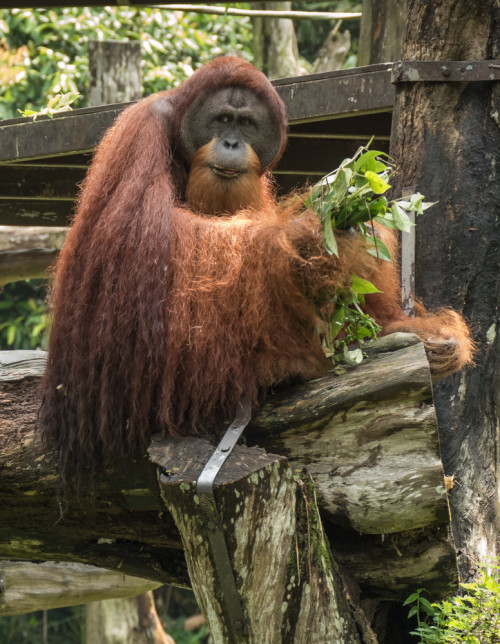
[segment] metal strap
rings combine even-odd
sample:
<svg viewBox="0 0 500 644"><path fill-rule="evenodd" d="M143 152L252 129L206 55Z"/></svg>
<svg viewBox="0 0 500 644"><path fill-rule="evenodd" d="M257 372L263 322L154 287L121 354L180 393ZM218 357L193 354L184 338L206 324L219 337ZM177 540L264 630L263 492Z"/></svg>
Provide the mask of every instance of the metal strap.
<svg viewBox="0 0 500 644"><path fill-rule="evenodd" d="M229 456L250 420L251 416L251 400L244 394L239 402L235 419L226 432L198 478L196 486L200 501L200 509L208 530L208 536L223 599L233 637L238 639L247 632L243 609L230 560L222 524L218 512L213 487L214 481L221 468Z"/></svg>
<svg viewBox="0 0 500 644"><path fill-rule="evenodd" d="M392 70L392 83L433 82L488 82L500 80L500 59L494 60L472 61L437 61L433 60L401 61L394 63Z"/></svg>

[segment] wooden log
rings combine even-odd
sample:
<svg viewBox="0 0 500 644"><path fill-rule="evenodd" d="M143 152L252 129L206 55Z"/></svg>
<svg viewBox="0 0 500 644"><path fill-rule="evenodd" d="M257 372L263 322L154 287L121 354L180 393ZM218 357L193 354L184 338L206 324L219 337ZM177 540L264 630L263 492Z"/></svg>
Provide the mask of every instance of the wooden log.
<svg viewBox="0 0 500 644"><path fill-rule="evenodd" d="M217 528L200 510L202 500L196 486L196 481L213 450L209 445L203 460L192 456L191 439L185 439L182 448L182 468L175 472L169 471L160 478L163 497L181 534L193 589L207 620L214 642L242 643L249 644L316 641L336 641L348 643L376 641L368 638L369 628L365 624L367 636L361 640L343 589L343 585L324 536L312 486L307 477L295 476L285 458L255 451L252 458L240 447L236 447L236 457L228 461L217 476L214 491L230 561L226 575L219 569L210 546L210 532ZM152 460L165 470L179 455L179 446L171 444L149 448ZM225 587L232 568L236 579L242 604L241 621L231 617L230 607L237 590Z"/></svg>
<svg viewBox="0 0 500 644"><path fill-rule="evenodd" d="M449 515L441 462L429 370L423 346L414 335L395 334L392 345L385 339L371 360L337 378L325 378L277 393L262 407L249 434L251 443L257 443L270 451L285 455L294 463L308 468L317 485L320 507L332 521L361 533L386 534L448 523Z"/></svg>
<svg viewBox="0 0 500 644"><path fill-rule="evenodd" d="M416 418L430 403L431 392L428 368L425 387L415 365L411 366L410 355L425 361L423 351L413 338L404 339L411 345L395 352L377 354L340 378L334 374L291 390L288 400L285 390L273 394L255 416L247 441L275 446L272 451L292 458L292 467L316 469L319 502L335 550L337 534L346 534L353 548L338 547L340 564L348 563L348 572L368 589L371 595L402 599L420 584L439 594L457 584L455 554L447 532L446 499L443 482L438 464L438 444L429 424L424 432L414 427ZM42 453L33 433L38 405L36 387L44 368L45 354L34 352L0 352L0 463L0 504L5 518L0 524L0 551L6 559L59 560L87 563L162 582L189 585L180 536L159 495L155 467L144 457L114 468L99 482L95 502L83 498L82 504L67 508L62 521L57 501L55 455ZM406 451L413 451L413 440L417 441L431 464L426 466L418 458L406 458ZM332 419L350 415L352 444L346 447L349 436ZM373 531L377 515L382 523L379 534L355 538L358 532ZM405 407L400 428L391 421L393 412ZM367 463L362 451L379 450L373 464ZM190 439L193 455L204 448L201 439ZM388 374L381 380L376 364L390 365ZM341 495L348 494L347 480L352 480L354 492L344 503ZM342 449L336 449L335 431L340 431ZM398 524L399 528L389 540L383 536ZM407 525L397 517L398 505L407 519ZM420 490L422 494L415 494L410 504L404 496ZM420 553L421 566L415 566L415 553ZM398 402L397 390L406 402L407 407ZM367 507L366 494L376 507ZM366 556L376 548L376 559ZM371 485L377 486L379 494L372 494ZM380 418L377 422L376 406L380 405ZM384 477L384 467L392 474ZM392 449L395 440L400 449ZM327 475L333 469L332 482ZM384 505L390 518L386 520ZM171 467L178 467L178 458Z"/></svg>
<svg viewBox="0 0 500 644"><path fill-rule="evenodd" d="M121 598L134 597L159 587L161 583L87 565L70 562L59 563L55 562L34 563L23 561L0 561L0 616L28 613L37 610L43 610L89 603L112 598Z"/></svg>

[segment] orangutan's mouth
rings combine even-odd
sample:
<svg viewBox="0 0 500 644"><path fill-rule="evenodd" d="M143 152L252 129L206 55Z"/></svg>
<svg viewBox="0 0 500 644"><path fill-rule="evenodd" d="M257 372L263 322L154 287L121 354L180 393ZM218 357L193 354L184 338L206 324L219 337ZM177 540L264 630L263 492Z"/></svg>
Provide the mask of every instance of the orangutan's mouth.
<svg viewBox="0 0 500 644"><path fill-rule="evenodd" d="M211 169L216 175L226 179L230 179L235 178L243 174L243 170L223 168L223 167L215 165L210 165Z"/></svg>

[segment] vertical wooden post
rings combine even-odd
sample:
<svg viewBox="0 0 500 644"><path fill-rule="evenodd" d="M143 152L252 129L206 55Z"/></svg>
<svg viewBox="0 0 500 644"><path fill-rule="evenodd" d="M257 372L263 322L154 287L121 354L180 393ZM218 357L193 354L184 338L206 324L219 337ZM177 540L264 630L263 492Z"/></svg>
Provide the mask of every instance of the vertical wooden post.
<svg viewBox="0 0 500 644"><path fill-rule="evenodd" d="M88 106L96 106L113 103L127 102L138 100L142 95L141 64L141 50L140 43L132 42L98 41L89 41L89 93Z"/></svg>
<svg viewBox="0 0 500 644"><path fill-rule="evenodd" d="M261 449L236 446L217 476L214 490L229 558L243 608L244 622L233 628L228 602L224 600L220 570L217 570L209 533L214 527L200 510L201 502L196 485L200 473L213 448L206 440L204 449L207 458L202 459L202 449L193 452L192 439L165 439L150 446L150 458L165 473L160 476L162 496L180 532L193 589L207 620L214 641L232 644L280 644L284 642L341 642L347 644L375 644L376 640L363 614L350 604L335 562L331 557L320 519L313 483L308 476L293 471L285 458L266 453ZM180 461L175 455L179 450L187 456Z"/></svg>

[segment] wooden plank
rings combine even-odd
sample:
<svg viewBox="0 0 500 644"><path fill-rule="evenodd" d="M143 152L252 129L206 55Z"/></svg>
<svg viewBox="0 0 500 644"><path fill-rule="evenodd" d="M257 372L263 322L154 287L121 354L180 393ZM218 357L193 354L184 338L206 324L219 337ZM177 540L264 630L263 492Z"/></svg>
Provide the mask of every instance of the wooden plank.
<svg viewBox="0 0 500 644"><path fill-rule="evenodd" d="M292 123L313 120L329 119L335 116L346 116L350 114L387 112L391 111L394 98L394 89L390 81L391 64L386 64L280 80L274 82L276 89L286 104L289 118ZM92 150L119 113L128 104L117 104L98 108L84 108L56 115L51 119L42 116L34 122L31 118L6 121L0 126L0 162L37 159Z"/></svg>
<svg viewBox="0 0 500 644"><path fill-rule="evenodd" d="M0 199L0 222L2 225L25 226L67 226L74 211L74 203L67 200L33 199Z"/></svg>
<svg viewBox="0 0 500 644"><path fill-rule="evenodd" d="M0 165L0 207L3 200L26 200L37 199L73 202L78 189L77 185L85 176L86 170L79 168L24 167L14 165Z"/></svg>
<svg viewBox="0 0 500 644"><path fill-rule="evenodd" d="M350 115L337 118L333 117L327 120L312 120L299 123L291 124L288 133L288 138L306 134L312 137L317 136L329 135L337 138L352 139L360 136L367 137L375 136L376 138L383 137L390 137L392 116L392 112L383 112L379 113L362 114Z"/></svg>
<svg viewBox="0 0 500 644"><path fill-rule="evenodd" d="M309 120L316 120L361 113L391 112L394 99L395 91L391 81L391 72L392 64L385 64L316 75L312 75L297 79L288 79L284 82L274 83L287 108L288 117L291 123Z"/></svg>
<svg viewBox="0 0 500 644"><path fill-rule="evenodd" d="M74 153L90 152L99 141L104 133L127 104L115 104L101 108L87 108L56 114L53 118L41 117L34 121L30 118L18 119L3 122L0 126L0 162L39 159Z"/></svg>
<svg viewBox="0 0 500 644"><path fill-rule="evenodd" d="M314 174L322 177L338 167L345 158L353 156L360 146L369 142L370 136L360 140L337 140L333 141L320 139L298 138L289 139L288 145L276 171L277 175L290 173L297 174ZM377 149L389 153L389 141L377 141Z"/></svg>
<svg viewBox="0 0 500 644"><path fill-rule="evenodd" d="M392 75L393 83L414 82L484 82L500 80L500 60L469 61L435 60L401 61L395 63Z"/></svg>

